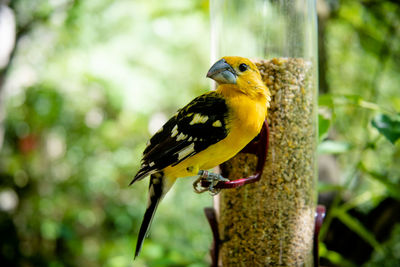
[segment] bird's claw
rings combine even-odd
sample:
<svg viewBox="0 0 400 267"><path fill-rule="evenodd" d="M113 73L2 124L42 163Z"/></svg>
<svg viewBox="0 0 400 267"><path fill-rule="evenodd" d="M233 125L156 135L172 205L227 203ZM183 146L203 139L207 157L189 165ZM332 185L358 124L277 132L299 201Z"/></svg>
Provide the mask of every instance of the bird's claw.
<svg viewBox="0 0 400 267"><path fill-rule="evenodd" d="M208 188L205 188L201 186L201 180L204 178L200 177L194 181L193 186L195 192L199 194L204 192L208 190Z"/></svg>
<svg viewBox="0 0 400 267"><path fill-rule="evenodd" d="M216 185L220 182L224 182L231 181L228 179L223 177L222 175L206 171L207 170L200 170L198 173L199 177L193 184L194 189L196 193L202 193L208 190L211 195L215 195L219 193L221 190L220 188L215 188ZM201 182L202 180L206 180L206 181L210 182L209 188L205 188L201 186Z"/></svg>

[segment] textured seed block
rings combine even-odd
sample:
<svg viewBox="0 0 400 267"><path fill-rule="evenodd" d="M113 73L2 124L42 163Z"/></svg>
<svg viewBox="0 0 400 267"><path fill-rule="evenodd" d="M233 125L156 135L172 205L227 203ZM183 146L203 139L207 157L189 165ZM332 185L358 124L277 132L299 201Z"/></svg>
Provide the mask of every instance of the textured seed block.
<svg viewBox="0 0 400 267"><path fill-rule="evenodd" d="M312 248L316 200L315 187L316 167L315 169L316 149L315 81L313 66L308 62L300 58L275 58L271 60L263 60L255 61L264 81L271 91L272 101L269 109L268 120L270 132L270 139L268 155L263 175L259 182L235 189L222 191L220 198L220 230L222 243L220 256L223 266L312 266ZM231 178L239 178L254 173L257 159L254 155L240 154L222 166L223 171Z"/></svg>

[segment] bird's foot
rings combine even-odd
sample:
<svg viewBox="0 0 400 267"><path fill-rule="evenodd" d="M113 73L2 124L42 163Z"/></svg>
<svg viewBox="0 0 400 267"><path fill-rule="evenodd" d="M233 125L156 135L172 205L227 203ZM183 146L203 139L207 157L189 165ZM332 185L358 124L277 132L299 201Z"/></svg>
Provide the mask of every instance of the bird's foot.
<svg viewBox="0 0 400 267"><path fill-rule="evenodd" d="M221 189L215 188L216 185L220 182L225 182L230 181L229 179L225 178L221 175L216 173L209 172L205 170L200 170L198 173L199 177L193 184L194 189L196 193L202 193L208 190L211 195L215 195L219 193ZM202 180L206 180L206 181L210 182L209 188L205 188L201 186L201 182Z"/></svg>

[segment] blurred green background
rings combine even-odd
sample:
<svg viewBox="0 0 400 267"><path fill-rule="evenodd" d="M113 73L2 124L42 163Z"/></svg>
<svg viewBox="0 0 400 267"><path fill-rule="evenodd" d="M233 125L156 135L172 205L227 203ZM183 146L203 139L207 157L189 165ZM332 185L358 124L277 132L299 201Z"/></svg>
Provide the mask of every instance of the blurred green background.
<svg viewBox="0 0 400 267"><path fill-rule="evenodd" d="M211 87L205 76L210 64L208 0L172 0L168 1L50 0L1 0L0 12L0 262L5 266L130 266L133 262L133 252L147 197L147 180L132 187L127 186L139 166L141 153L147 140L176 109ZM400 4L396 1L358 1L318 0L320 79L320 202L327 206L328 212L321 234L320 253L325 266L400 266L400 105ZM203 214L203 207L212 205L212 199L208 194L198 195L193 193L190 179L181 179L160 206L149 237L135 266L209 266L208 252L212 239L208 224ZM16 24L15 44L12 37L13 18Z"/></svg>

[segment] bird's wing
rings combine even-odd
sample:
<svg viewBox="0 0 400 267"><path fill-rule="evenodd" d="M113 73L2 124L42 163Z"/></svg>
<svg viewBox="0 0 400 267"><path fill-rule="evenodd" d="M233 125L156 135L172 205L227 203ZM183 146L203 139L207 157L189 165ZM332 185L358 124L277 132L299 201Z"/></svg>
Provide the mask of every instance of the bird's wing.
<svg viewBox="0 0 400 267"><path fill-rule="evenodd" d="M187 105L181 109L152 137L143 153L141 168L131 183L141 179L150 174L159 171L168 166L174 166L187 158L196 154L223 139L227 136L229 130L227 126L228 122L228 114L229 110L225 100L221 95L215 92L209 92L198 97L193 100Z"/></svg>

